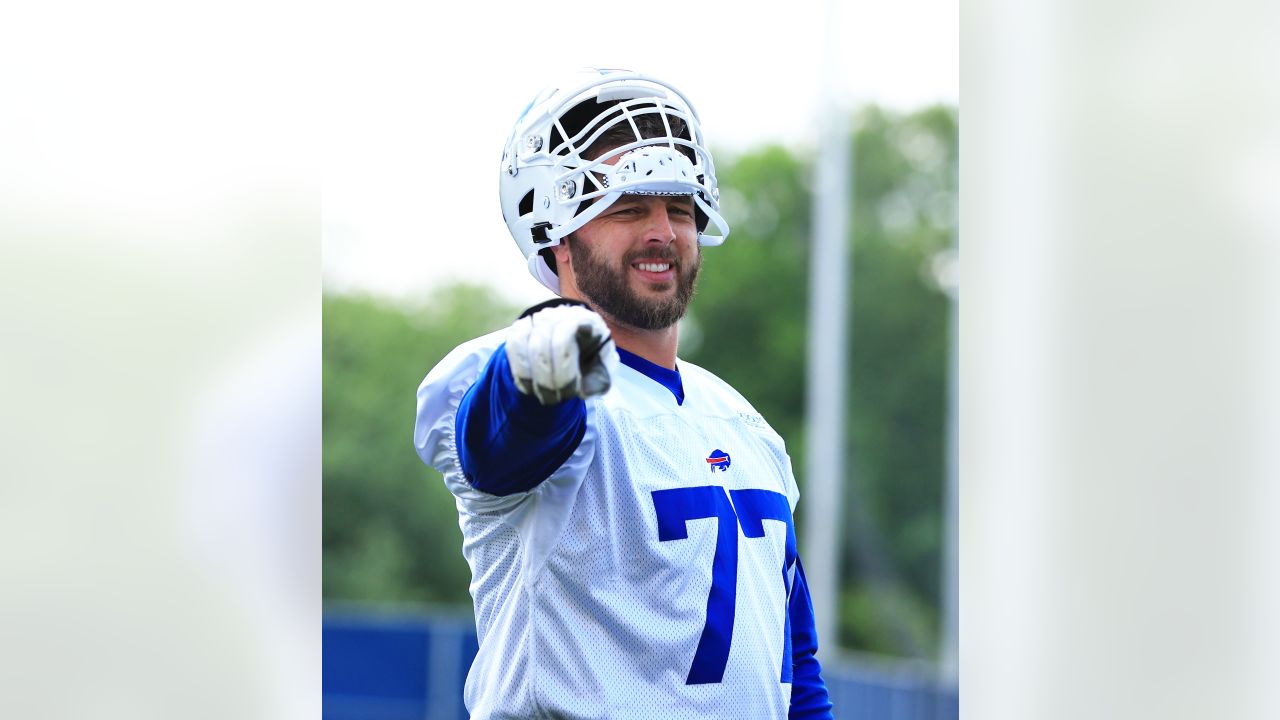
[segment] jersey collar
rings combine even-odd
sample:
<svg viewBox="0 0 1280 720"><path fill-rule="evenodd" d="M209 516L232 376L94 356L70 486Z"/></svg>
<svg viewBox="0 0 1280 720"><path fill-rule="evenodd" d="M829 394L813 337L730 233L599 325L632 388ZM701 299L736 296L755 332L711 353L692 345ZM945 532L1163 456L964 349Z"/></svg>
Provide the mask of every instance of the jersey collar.
<svg viewBox="0 0 1280 720"><path fill-rule="evenodd" d="M678 405L683 405L684 393L681 377L678 370L673 370L660 366L622 348L617 347L620 360L623 364L647 376L660 384L672 393Z"/></svg>

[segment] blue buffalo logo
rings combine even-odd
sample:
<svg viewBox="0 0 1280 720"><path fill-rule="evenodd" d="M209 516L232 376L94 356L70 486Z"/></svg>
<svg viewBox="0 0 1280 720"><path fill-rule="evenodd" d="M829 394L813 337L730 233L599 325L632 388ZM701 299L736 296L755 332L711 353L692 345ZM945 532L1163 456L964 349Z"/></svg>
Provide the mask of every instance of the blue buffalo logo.
<svg viewBox="0 0 1280 720"><path fill-rule="evenodd" d="M723 471L727 471L731 464L731 459L728 453L720 450L716 449L705 459L709 467L713 472L717 470Z"/></svg>

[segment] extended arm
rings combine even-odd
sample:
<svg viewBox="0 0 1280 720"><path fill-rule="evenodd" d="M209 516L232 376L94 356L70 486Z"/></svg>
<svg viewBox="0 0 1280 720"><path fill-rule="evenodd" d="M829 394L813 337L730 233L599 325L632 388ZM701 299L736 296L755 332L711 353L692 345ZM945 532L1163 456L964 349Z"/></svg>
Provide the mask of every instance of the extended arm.
<svg viewBox="0 0 1280 720"><path fill-rule="evenodd" d="M456 414L459 460L466 479L475 488L497 496L530 491L548 477L571 456L584 437L587 413L583 398L606 392L610 384L609 361L616 363L616 352L603 320L581 303L559 299L531 308L512 326L505 343L496 350L475 383L465 392Z"/></svg>

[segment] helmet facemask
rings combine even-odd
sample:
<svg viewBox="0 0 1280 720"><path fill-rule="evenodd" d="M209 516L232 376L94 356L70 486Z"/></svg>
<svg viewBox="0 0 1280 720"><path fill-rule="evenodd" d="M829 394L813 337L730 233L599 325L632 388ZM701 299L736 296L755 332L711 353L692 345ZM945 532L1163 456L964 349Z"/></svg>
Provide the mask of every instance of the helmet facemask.
<svg viewBox="0 0 1280 720"><path fill-rule="evenodd" d="M713 166L709 152L702 145L690 139L688 128L697 122L687 113L650 96L605 104L589 100L579 104L554 123L553 139L565 138L553 144L550 153L557 158L553 164L556 201L563 210L572 207L572 219L546 234L553 240L561 239L599 215L624 194L693 196L701 245L718 245L729 230L712 204L718 204L718 191L707 183L707 174ZM722 236L710 238L703 233L713 217ZM577 130L575 120L583 126Z"/></svg>

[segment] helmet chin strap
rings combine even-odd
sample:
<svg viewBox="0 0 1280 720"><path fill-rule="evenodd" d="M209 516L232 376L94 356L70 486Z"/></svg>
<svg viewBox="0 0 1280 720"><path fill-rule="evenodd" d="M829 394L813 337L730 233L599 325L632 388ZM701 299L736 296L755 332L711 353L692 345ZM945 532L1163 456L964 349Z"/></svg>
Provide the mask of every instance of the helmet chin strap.
<svg viewBox="0 0 1280 720"><path fill-rule="evenodd" d="M705 246L717 246L722 244L727 238L729 234L729 227L721 215L707 204L700 195L695 193L693 199L698 208L707 215L710 221L715 225L719 232L718 236L709 235L704 232L699 233L699 244Z"/></svg>

